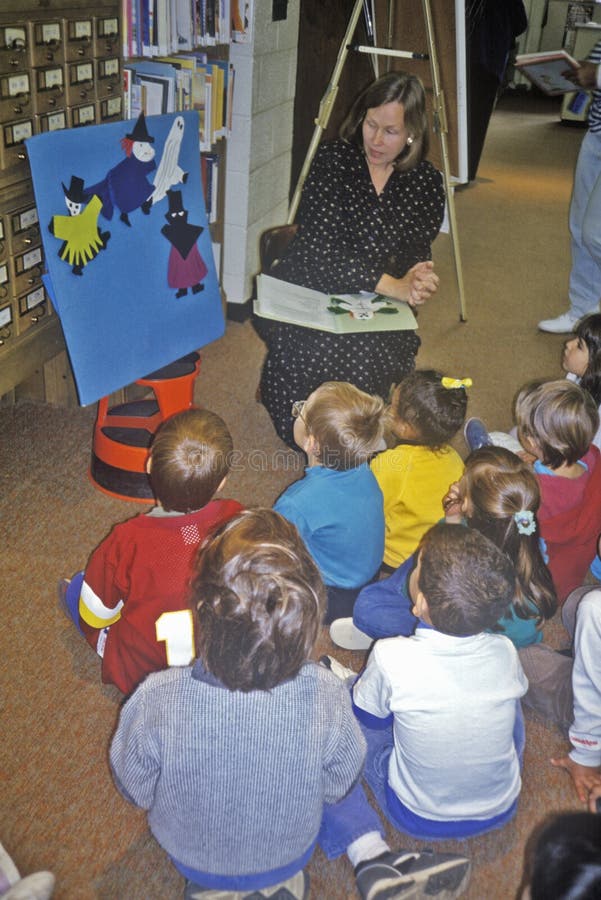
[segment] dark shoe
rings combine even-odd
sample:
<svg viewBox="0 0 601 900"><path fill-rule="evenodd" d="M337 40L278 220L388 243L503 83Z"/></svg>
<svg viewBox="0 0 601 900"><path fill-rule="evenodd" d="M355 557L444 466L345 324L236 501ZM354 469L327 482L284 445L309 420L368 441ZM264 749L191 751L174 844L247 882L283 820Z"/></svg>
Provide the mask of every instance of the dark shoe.
<svg viewBox="0 0 601 900"><path fill-rule="evenodd" d="M491 446L492 442L489 434L483 422L479 418L472 417L467 420L464 427L464 435L466 443L471 452L485 446Z"/></svg>
<svg viewBox="0 0 601 900"><path fill-rule="evenodd" d="M360 863L355 870L357 887L363 900L396 900L402 898L438 898L438 900L450 900L459 896L465 889L469 880L471 867L469 859L455 854L437 853L426 849L420 853L414 852L386 853L373 859Z"/></svg>
<svg viewBox="0 0 601 900"><path fill-rule="evenodd" d="M183 297L187 295L187 290L186 288L182 288L177 291L175 297L179 298Z"/></svg>
<svg viewBox="0 0 601 900"><path fill-rule="evenodd" d="M192 294L196 294L204 290L204 284L198 283L192 287Z"/></svg>

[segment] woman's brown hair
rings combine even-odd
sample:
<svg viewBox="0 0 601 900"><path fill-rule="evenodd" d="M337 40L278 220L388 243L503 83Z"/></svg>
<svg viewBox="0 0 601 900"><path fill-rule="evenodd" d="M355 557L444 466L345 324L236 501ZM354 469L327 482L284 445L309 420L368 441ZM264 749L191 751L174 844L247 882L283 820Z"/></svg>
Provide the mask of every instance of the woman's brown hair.
<svg viewBox="0 0 601 900"><path fill-rule="evenodd" d="M412 139L402 150L394 164L397 171L408 171L416 167L427 155L429 147L428 119L426 114L425 93L421 80L416 76L403 72L390 72L373 81L359 94L342 125L340 131L340 137L349 142L363 148L362 126L367 110L392 102L402 103L404 114L404 123Z"/></svg>

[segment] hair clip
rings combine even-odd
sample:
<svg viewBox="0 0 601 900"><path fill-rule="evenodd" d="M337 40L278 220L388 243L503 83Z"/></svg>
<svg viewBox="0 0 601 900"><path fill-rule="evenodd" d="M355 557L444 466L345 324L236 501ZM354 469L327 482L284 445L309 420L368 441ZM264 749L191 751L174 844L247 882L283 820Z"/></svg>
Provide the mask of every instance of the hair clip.
<svg viewBox="0 0 601 900"><path fill-rule="evenodd" d="M536 530L536 522L534 514L531 510L521 510L513 514L513 518L516 523L518 532L524 535L532 535Z"/></svg>
<svg viewBox="0 0 601 900"><path fill-rule="evenodd" d="M445 376L441 378L441 383L444 388L449 389L467 388L472 386L472 379L470 378L459 379Z"/></svg>

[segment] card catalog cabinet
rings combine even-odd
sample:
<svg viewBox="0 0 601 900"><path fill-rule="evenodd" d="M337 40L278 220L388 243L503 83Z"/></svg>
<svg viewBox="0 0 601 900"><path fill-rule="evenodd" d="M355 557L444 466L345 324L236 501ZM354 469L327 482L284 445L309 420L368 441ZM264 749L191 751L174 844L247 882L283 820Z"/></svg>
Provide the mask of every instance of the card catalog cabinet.
<svg viewBox="0 0 601 900"><path fill-rule="evenodd" d="M44 264L41 229L48 226L38 220L24 140L32 135L122 119L123 106L120 2L113 0L74 0L70 3L46 0L43 5L37 0L4 0L0 6L0 398L9 403L22 382L35 382L38 395L51 400L62 400L44 390L44 369L48 362L62 354L65 377L71 379L59 325L41 280ZM66 394L71 399L75 396L72 384Z"/></svg>

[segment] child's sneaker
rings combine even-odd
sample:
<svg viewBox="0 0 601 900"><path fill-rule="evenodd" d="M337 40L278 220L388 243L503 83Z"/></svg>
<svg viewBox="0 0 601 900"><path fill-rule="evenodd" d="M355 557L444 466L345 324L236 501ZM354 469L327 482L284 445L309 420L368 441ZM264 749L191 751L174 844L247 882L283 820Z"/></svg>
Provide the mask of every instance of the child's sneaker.
<svg viewBox="0 0 601 900"><path fill-rule="evenodd" d="M340 618L333 621L329 629L331 640L338 646L344 649L353 650L368 650L373 642L372 638L363 632L354 625L352 617L347 618Z"/></svg>
<svg viewBox="0 0 601 900"><path fill-rule="evenodd" d="M21 879L19 872L13 861L0 842L0 897L4 900L48 900L52 895L55 883L55 878L53 874L45 871L36 873Z"/></svg>
<svg viewBox="0 0 601 900"><path fill-rule="evenodd" d="M284 882L279 883L271 887L258 890L242 891L225 891L221 889L205 889L187 880L184 895L184 900L307 900L309 893L309 876L302 870Z"/></svg>
<svg viewBox="0 0 601 900"><path fill-rule="evenodd" d="M49 900L52 896L55 884L55 876L50 872L46 871L42 871L30 875L23 878L10 888L7 893L1 895L2 900Z"/></svg>
<svg viewBox="0 0 601 900"><path fill-rule="evenodd" d="M346 681L349 677L356 678L358 674L357 672L343 665L332 656L324 655L320 657L319 661L321 665L331 670L333 674L341 680Z"/></svg>
<svg viewBox="0 0 601 900"><path fill-rule="evenodd" d="M490 446L492 443L490 436L482 420L472 417L467 420L464 427L464 435L466 443L471 452L485 446Z"/></svg>
<svg viewBox="0 0 601 900"><path fill-rule="evenodd" d="M437 900L450 900L461 895L469 881L471 865L469 859L454 854L436 853L430 850L425 850L420 853L403 851L399 853L387 852L376 858L362 862L355 869L357 887L363 900L395 900L395 898L437 898Z"/></svg>

